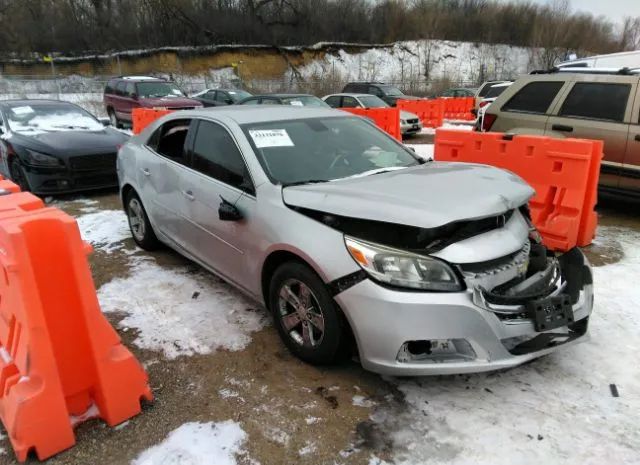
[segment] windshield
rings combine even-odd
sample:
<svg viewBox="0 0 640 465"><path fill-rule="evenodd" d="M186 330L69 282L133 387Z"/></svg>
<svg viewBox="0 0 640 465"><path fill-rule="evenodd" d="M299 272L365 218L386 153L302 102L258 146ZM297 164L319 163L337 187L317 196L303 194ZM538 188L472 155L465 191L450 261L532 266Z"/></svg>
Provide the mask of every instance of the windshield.
<svg viewBox="0 0 640 465"><path fill-rule="evenodd" d="M228 91L229 97L235 101L233 102L237 102L248 97L253 96L250 93L242 90L236 90L232 91Z"/></svg>
<svg viewBox="0 0 640 465"><path fill-rule="evenodd" d="M171 97L175 98L180 97L184 97L185 95L174 83L166 82L153 82L141 82L137 83L137 93L139 97L148 98L154 98Z"/></svg>
<svg viewBox="0 0 640 465"><path fill-rule="evenodd" d="M417 165L421 163L412 152L366 121L352 117L332 117L289 120L275 122L257 123L241 126L252 145L264 170L274 183L289 184L296 183L329 181L338 179Z"/></svg>
<svg viewBox="0 0 640 465"><path fill-rule="evenodd" d="M284 97L280 99L284 105L299 106L326 107L330 106L320 99L314 96L297 96L293 97Z"/></svg>
<svg viewBox="0 0 640 465"><path fill-rule="evenodd" d="M46 132L79 130L92 131L99 131L104 129L103 125L89 113L81 108L71 104L60 102L43 103L33 102L23 102L14 104L9 104L4 113L10 130L15 132L33 135Z"/></svg>
<svg viewBox="0 0 640 465"><path fill-rule="evenodd" d="M366 108L377 108L388 107L389 105L381 99L379 97L371 95L372 96L365 96L359 97L361 104Z"/></svg>
<svg viewBox="0 0 640 465"><path fill-rule="evenodd" d="M395 87L389 86L381 86L382 90L384 91L387 96L402 96L404 95L402 91Z"/></svg>

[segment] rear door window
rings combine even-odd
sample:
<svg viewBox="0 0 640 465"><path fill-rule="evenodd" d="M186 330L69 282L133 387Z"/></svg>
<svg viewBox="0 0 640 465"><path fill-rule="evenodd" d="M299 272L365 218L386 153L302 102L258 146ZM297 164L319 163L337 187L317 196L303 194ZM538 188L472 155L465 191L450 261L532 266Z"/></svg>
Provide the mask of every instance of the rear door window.
<svg viewBox="0 0 640 465"><path fill-rule="evenodd" d="M127 84L126 82L125 93L127 97L134 97L136 94L135 84L132 82L128 82Z"/></svg>
<svg viewBox="0 0 640 465"><path fill-rule="evenodd" d="M562 116L601 120L623 122L631 88L630 84L600 83L576 83L569 93L563 104L559 114Z"/></svg>
<svg viewBox="0 0 640 465"><path fill-rule="evenodd" d="M329 96L325 101L328 105L334 108L336 108L340 107L340 101L341 97L339 96Z"/></svg>
<svg viewBox="0 0 640 465"><path fill-rule="evenodd" d="M208 121L200 121L198 127L194 142L193 151L192 168L205 175L246 192L253 193L253 187L243 158L234 140L227 130L218 124Z"/></svg>
<svg viewBox="0 0 640 465"><path fill-rule="evenodd" d="M125 94L125 89L126 83L123 81L119 81L116 86L116 90L115 94L120 96L124 96Z"/></svg>
<svg viewBox="0 0 640 465"><path fill-rule="evenodd" d="M107 94L111 94L115 92L116 81L115 80L111 80L107 82L104 93L105 92Z"/></svg>
<svg viewBox="0 0 640 465"><path fill-rule="evenodd" d="M342 107L353 108L355 108L360 107L359 103L354 97L348 96L344 96L343 99L342 103Z"/></svg>
<svg viewBox="0 0 640 465"><path fill-rule="evenodd" d="M552 81L548 82L532 82L526 85L515 94L502 108L503 111L509 111L530 113L545 114L556 96L564 84L564 81Z"/></svg>
<svg viewBox="0 0 640 465"><path fill-rule="evenodd" d="M218 102L223 103L227 103L227 101L229 98L227 93L226 92L218 91L216 93L215 100Z"/></svg>
<svg viewBox="0 0 640 465"><path fill-rule="evenodd" d="M149 139L146 145L162 156L183 165L188 165L188 156L186 148L187 136L191 123L191 119L179 119L170 121L164 124L157 129Z"/></svg>

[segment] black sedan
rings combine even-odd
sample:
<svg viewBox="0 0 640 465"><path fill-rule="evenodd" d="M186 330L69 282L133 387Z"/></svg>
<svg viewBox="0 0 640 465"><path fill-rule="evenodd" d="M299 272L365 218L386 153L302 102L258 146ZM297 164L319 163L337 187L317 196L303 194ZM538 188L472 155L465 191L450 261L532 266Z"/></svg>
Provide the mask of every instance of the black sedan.
<svg viewBox="0 0 640 465"><path fill-rule="evenodd" d="M232 105L244 99L253 96L250 93L242 90L230 89L207 89L191 96L191 98L199 101L206 107Z"/></svg>
<svg viewBox="0 0 640 465"><path fill-rule="evenodd" d="M106 127L91 114L80 107L71 103L52 100L31 100L0 100L0 174L10 178L23 189L42 195L76 192L117 186L116 160L118 148L129 139L127 135L110 127Z"/></svg>

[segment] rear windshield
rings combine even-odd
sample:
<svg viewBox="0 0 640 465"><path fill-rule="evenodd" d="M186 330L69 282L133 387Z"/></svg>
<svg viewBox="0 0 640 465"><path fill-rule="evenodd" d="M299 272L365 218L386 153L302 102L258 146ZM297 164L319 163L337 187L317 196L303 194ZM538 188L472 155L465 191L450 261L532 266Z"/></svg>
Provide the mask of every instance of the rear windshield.
<svg viewBox="0 0 640 465"><path fill-rule="evenodd" d="M232 90L228 91L227 92L231 99L235 102L237 102L244 99L253 96L250 93L242 90Z"/></svg>
<svg viewBox="0 0 640 465"><path fill-rule="evenodd" d="M320 99L314 96L295 96L291 97L284 97L280 99L284 105L299 106L326 107L329 107L329 105Z"/></svg>
<svg viewBox="0 0 640 465"><path fill-rule="evenodd" d="M137 92L139 97L147 98L180 97L184 97L185 95L175 84L167 82L139 82L137 85Z"/></svg>
<svg viewBox="0 0 640 465"><path fill-rule="evenodd" d="M372 96L365 96L359 97L361 104L366 108L379 108L388 107L389 105L381 99L379 97L371 95Z"/></svg>
<svg viewBox="0 0 640 465"><path fill-rule="evenodd" d="M497 97L503 93L509 86L505 85L495 85L491 87L489 87L489 91L485 94L485 98L493 98Z"/></svg>
<svg viewBox="0 0 640 465"><path fill-rule="evenodd" d="M398 88L391 86L380 86L380 88L384 91L385 95L390 96L402 96L404 95L402 91L401 92Z"/></svg>
<svg viewBox="0 0 640 465"><path fill-rule="evenodd" d="M499 82L494 82L496 83L486 83L480 90L478 94L479 97L485 97L490 90L495 84L499 84Z"/></svg>

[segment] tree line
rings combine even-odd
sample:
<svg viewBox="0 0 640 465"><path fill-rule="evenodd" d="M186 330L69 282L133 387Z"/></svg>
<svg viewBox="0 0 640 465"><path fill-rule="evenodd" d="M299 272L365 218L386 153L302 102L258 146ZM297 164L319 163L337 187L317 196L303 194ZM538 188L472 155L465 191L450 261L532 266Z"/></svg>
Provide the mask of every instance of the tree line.
<svg viewBox="0 0 640 465"><path fill-rule="evenodd" d="M307 45L323 41L369 43L385 43L403 40L432 39L505 44L545 48L545 61L552 63L570 51L580 54L606 53L640 48L640 18L627 18L623 25L616 25L602 17L572 11L568 0L553 0L544 6L528 1L498 2L491 0L0 0L0 51L3 55L26 56L33 53L61 52L68 55L169 46L191 46L225 44Z"/></svg>

